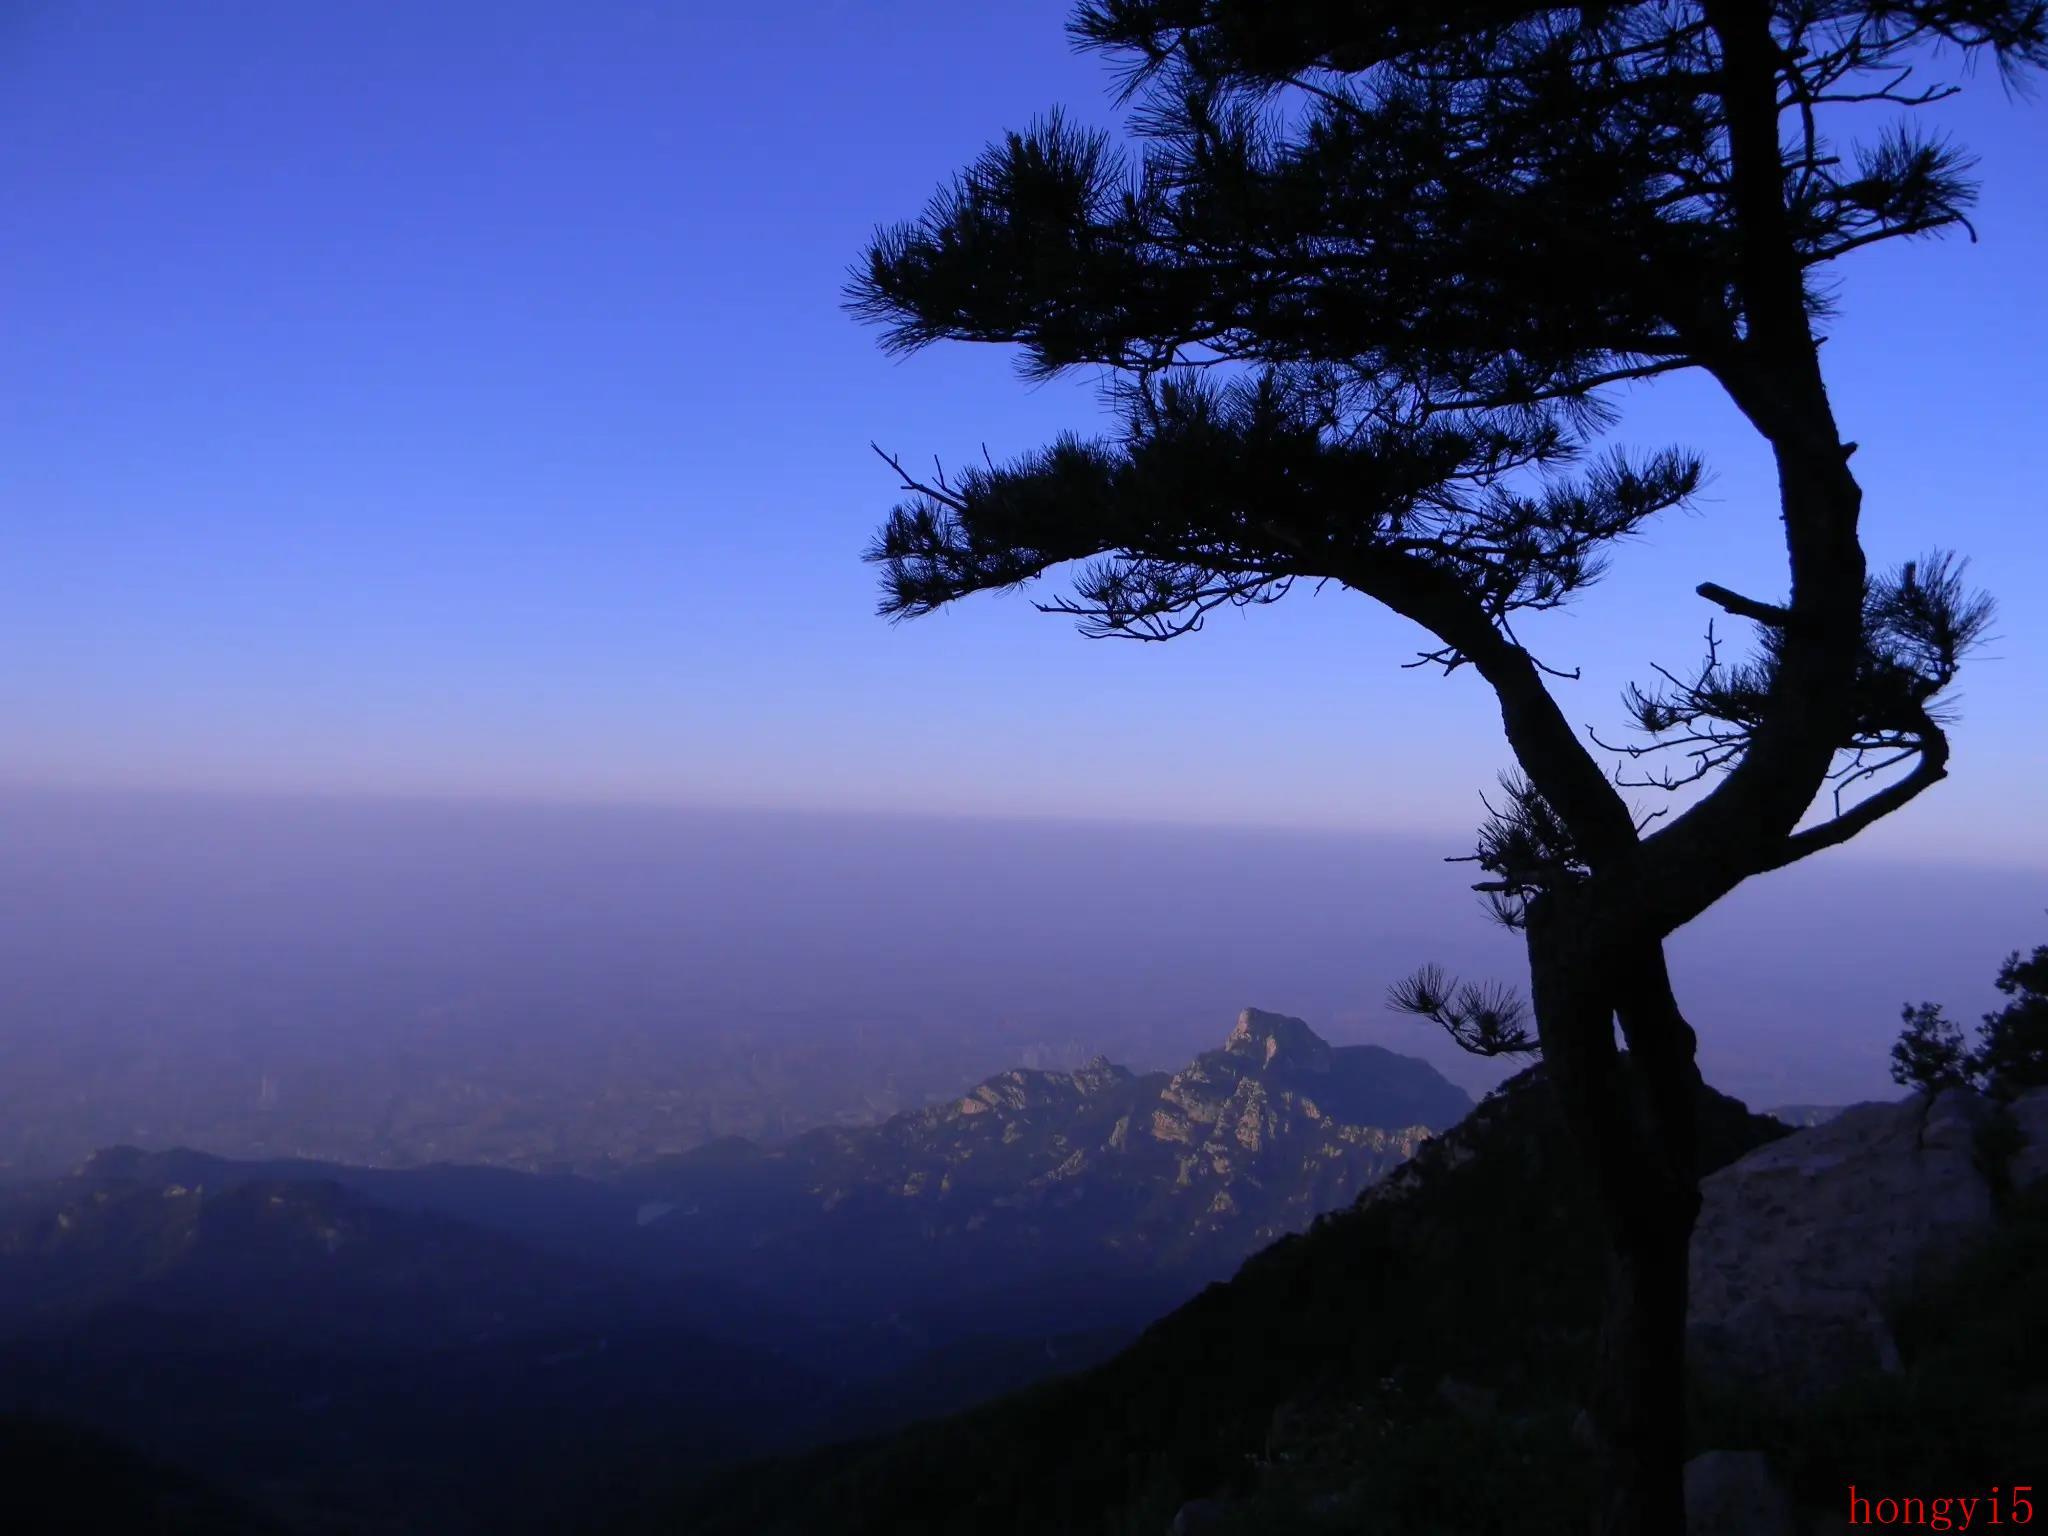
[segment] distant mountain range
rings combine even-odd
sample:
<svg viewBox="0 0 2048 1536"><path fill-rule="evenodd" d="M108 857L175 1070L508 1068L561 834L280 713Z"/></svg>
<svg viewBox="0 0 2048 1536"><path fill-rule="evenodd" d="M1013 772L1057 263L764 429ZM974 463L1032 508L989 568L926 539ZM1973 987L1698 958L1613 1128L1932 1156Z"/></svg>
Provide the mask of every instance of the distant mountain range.
<svg viewBox="0 0 2048 1536"><path fill-rule="evenodd" d="M730 1139L601 1178L446 1165L397 1170L110 1148L62 1179L0 1189L0 1410L85 1423L205 1475L289 1522L336 1520L348 1531L508 1529L628 1496L637 1478L676 1475L747 1453L942 1410L1105 1355L1147 1322L1267 1243L1354 1197L1471 1109L1468 1097L1423 1063L1372 1047L1331 1047L1299 1020L1247 1010L1224 1043L1175 1073L1137 1074L1101 1059L1071 1071L1012 1069L945 1103L860 1128L826 1127L773 1147Z"/></svg>
<svg viewBox="0 0 2048 1536"><path fill-rule="evenodd" d="M727 1141L629 1171L613 1182L636 1197L638 1221L699 1256L770 1258L769 1269L805 1288L823 1271L842 1292L876 1274L902 1284L902 1266L942 1254L1001 1255L1005 1271L1084 1267L1222 1277L1259 1246L1342 1203L1470 1111L1469 1097L1422 1062L1370 1046L1333 1048L1298 1019L1247 1009L1223 1044L1175 1073L1137 1074L1100 1058L1074 1071L1012 1070L985 1081L955 1101L857 1130L820 1129L774 1149Z"/></svg>
<svg viewBox="0 0 2048 1536"><path fill-rule="evenodd" d="M575 1028L535 1029L518 1014L452 1004L414 1015L288 1029L257 1021L151 1031L119 1042L51 1025L29 1008L0 1041L0 1182L55 1177L98 1147L117 1144L196 1145L240 1159L307 1158L386 1168L446 1162L601 1174L724 1137L783 1138L820 1125L858 1126L944 1099L962 1083L1001 1065L1076 1061L1094 1048L1077 1038L1045 1038L1019 1025L951 1031L894 1020L764 1016L706 1006L652 1022L578 1018Z"/></svg>

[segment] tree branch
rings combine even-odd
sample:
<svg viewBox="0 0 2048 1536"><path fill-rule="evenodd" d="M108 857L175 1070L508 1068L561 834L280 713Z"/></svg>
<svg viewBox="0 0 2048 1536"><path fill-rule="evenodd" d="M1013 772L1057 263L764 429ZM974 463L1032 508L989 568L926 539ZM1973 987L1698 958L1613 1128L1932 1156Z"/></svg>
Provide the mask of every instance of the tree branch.
<svg viewBox="0 0 2048 1536"><path fill-rule="evenodd" d="M1923 716L1923 735L1920 744L1920 758L1912 772L1831 819L1791 835L1767 855L1756 871L1760 873L1782 868L1825 849L1841 845L1882 818L1889 816L1945 777L1950 748L1945 734L1932 720Z"/></svg>
<svg viewBox="0 0 2048 1536"><path fill-rule="evenodd" d="M1790 613L1786 608L1746 597L1716 583L1704 582L1696 588L1698 595L1714 603L1730 613L1770 627L1782 629L1790 619Z"/></svg>

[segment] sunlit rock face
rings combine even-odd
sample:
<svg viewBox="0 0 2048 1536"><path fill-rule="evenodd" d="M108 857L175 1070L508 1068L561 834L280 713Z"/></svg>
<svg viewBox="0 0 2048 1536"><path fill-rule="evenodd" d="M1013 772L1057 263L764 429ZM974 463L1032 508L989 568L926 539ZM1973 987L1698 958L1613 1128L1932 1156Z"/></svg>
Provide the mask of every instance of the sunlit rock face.
<svg viewBox="0 0 2048 1536"><path fill-rule="evenodd" d="M740 1181L758 1196L696 1226L706 1244L840 1252L840 1240L817 1230L822 1212L845 1224L844 1246L901 1253L891 1234L915 1232L915 1247L934 1252L964 1244L1005 1246L1035 1260L1053 1255L1222 1273L1269 1240L1345 1203L1470 1109L1470 1098L1424 1063L1373 1047L1333 1047L1300 1019L1246 1009L1221 1045L1173 1073L1139 1074L1101 1058L1069 1071L1018 1068L993 1076L948 1103L897 1116L873 1128L812 1133L776 1149L753 1149ZM729 1146L714 1169L689 1155L650 1169L640 1196L683 1210L713 1211L733 1176Z"/></svg>
<svg viewBox="0 0 2048 1536"><path fill-rule="evenodd" d="M1284 1069L1297 1073L1329 1072L1334 1056L1333 1049L1302 1020L1249 1008L1241 1013L1223 1048L1231 1056L1255 1059L1264 1069L1280 1063Z"/></svg>
<svg viewBox="0 0 2048 1536"><path fill-rule="evenodd" d="M1370 1047L1334 1048L1300 1019L1249 1009L1241 1014L1221 1049L1205 1053L1165 1082L1147 1119L1151 1141L1174 1148L1173 1194L1189 1207L1179 1242L1188 1249L1242 1234L1254 1245L1303 1226L1317 1213L1347 1203L1366 1185L1412 1155L1425 1138L1462 1118L1470 1100L1421 1063Z"/></svg>

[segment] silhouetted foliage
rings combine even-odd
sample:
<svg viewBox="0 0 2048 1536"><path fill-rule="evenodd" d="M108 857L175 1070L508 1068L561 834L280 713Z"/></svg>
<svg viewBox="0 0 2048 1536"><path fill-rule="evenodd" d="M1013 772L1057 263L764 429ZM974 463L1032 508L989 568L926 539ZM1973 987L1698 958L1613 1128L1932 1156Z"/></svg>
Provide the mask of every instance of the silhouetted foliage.
<svg viewBox="0 0 2048 1536"><path fill-rule="evenodd" d="M1842 843L1945 777L1949 748L1940 699L1991 613L1940 551L1872 579L1857 533L1862 494L1820 370L1826 264L1869 245L1965 227L1973 190L1962 151L1910 124L1910 110L1954 91L1917 79L1937 58L1988 56L2007 72L2048 64L2048 0L1651 0L1578 6L1510 0L1374 0L1346 6L1247 0L1090 0L1073 13L1074 40L1117 61L1134 149L1055 114L1002 139L939 191L920 219L882 230L854 274L849 302L899 352L950 339L1015 345L1030 377L1086 366L1103 371L1114 430L923 479L886 454L906 492L868 551L883 573L883 613L902 618L1071 567L1069 587L1039 604L1096 635L1162 641L1195 632L1218 609L1276 602L1301 582L1351 588L1413 621L1428 635L1415 664L1476 671L1494 691L1519 774L1480 836L1481 890L1529 947L1533 1030L1586 1154L1613 1254L1608 1383L1594 1409L1614 1467L1606 1530L1678 1530L1683 1254L1697 1200L1694 1035L1671 993L1662 940L1748 878ZM1704 470L1691 453L1599 451L1617 386L1681 370L1703 371L1769 444L1778 469L1790 592L1777 602L1702 581L1698 594L1757 631L1752 655L1725 661L1711 629L1706 663L1628 698L1636 728L1612 777L1560 707L1521 626L1585 592L1628 536L1695 494ZM1505 992L1457 988L1425 971L1394 998L1484 1052L1527 1041ZM1639 814L1617 788L1703 789L1677 815ZM1619 1069L1616 1026L1638 1067Z"/></svg>
<svg viewBox="0 0 2048 1536"><path fill-rule="evenodd" d="M1994 984L2010 1001L1997 1012L1984 1015L1973 1063L1992 1093L2007 1097L2026 1089L2048 1085L2048 946L2039 946L2025 957L2014 951L2002 965Z"/></svg>
<svg viewBox="0 0 2048 1536"><path fill-rule="evenodd" d="M2026 956L2015 950L2002 964L1993 984L2010 1000L2001 1008L1982 1017L1974 1048L1966 1047L1960 1027L1946 1018L1939 1004L1923 1002L1903 1009L1904 1029L1892 1049L1894 1082L1928 1091L1956 1085L1976 1086L1998 1097L2011 1097L2030 1088L2048 1086L2048 946L2039 946Z"/></svg>
<svg viewBox="0 0 2048 1536"><path fill-rule="evenodd" d="M1389 1006L1441 1024L1464 1049L1482 1056L1533 1054L1538 1047L1534 1036L1527 1026L1527 1006L1509 990L1496 985L1452 982L1438 966L1426 966L1390 989Z"/></svg>
<svg viewBox="0 0 2048 1536"><path fill-rule="evenodd" d="M1945 1017L1939 1004L1924 1002L1902 1008L1903 1030L1891 1049L1891 1077L1899 1085L1933 1093L1947 1087L1969 1084L1973 1074L1969 1054L1961 1029Z"/></svg>

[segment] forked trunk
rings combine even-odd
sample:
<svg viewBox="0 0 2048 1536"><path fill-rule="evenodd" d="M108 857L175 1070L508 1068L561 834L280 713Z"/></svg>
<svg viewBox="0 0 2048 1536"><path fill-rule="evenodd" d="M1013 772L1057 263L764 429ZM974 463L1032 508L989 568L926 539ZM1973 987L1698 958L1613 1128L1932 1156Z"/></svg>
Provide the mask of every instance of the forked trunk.
<svg viewBox="0 0 2048 1536"><path fill-rule="evenodd" d="M1609 1276L1600 1343L1594 1417L1602 1437L1602 1500L1595 1526L1598 1536L1681 1536L1685 1528L1682 1481L1685 1429L1684 1329L1687 1306L1687 1253L1692 1223L1691 1208L1681 1202L1675 1210L1644 1213L1639 1228L1610 1241Z"/></svg>
<svg viewBox="0 0 2048 1536"><path fill-rule="evenodd" d="M1609 1264L1592 1412L1602 1489L1594 1526L1597 1536L1684 1536L1685 1339L1688 1245L1698 1209L1696 1122L1699 1085L1692 1033L1672 999L1660 942L1614 942L1619 925L1598 912L1549 899L1532 910L1529 930L1533 993L1547 1070L1597 1191ZM1617 1019L1630 1048L1625 1056L1616 1044Z"/></svg>
<svg viewBox="0 0 2048 1536"><path fill-rule="evenodd" d="M1633 1176L1618 1185L1608 1211L1610 1266L1599 1363L1599 1417L1610 1441L1607 1498L1596 1529L1603 1536L1679 1536L1684 1531L1685 1359L1689 1244L1699 1209L1697 1127L1701 1085L1695 1059L1695 1034L1676 1006L1660 941L1639 945L1617 969L1616 1013L1628 1051L1626 1074L1634 1146L1609 1152L1626 1157Z"/></svg>

